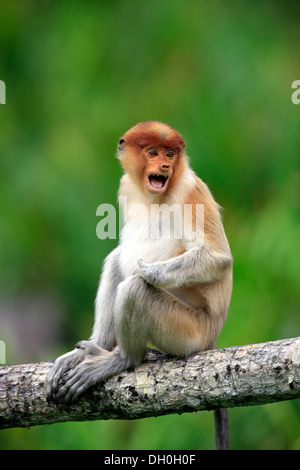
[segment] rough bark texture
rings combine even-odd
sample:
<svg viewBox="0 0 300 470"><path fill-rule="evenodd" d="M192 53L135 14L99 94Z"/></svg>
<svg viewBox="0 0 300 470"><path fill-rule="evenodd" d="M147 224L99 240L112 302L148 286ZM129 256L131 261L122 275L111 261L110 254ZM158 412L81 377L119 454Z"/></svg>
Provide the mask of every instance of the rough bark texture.
<svg viewBox="0 0 300 470"><path fill-rule="evenodd" d="M296 398L300 398L300 338L294 338L279 341L235 347L203 352L191 357L186 360L173 358L150 350L146 361L137 369L112 378L89 391L76 403L71 405L47 403L45 396L45 380L52 363L44 363L0 367L0 428L21 427L68 421L77 421L107 419L134 419L174 413L193 412L218 408L254 405Z"/></svg>

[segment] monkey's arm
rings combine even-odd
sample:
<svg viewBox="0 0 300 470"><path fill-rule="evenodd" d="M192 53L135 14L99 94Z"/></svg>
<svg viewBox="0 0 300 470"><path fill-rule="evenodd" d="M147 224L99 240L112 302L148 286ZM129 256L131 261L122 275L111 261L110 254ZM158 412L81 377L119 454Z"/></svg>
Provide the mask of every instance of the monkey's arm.
<svg viewBox="0 0 300 470"><path fill-rule="evenodd" d="M139 274L150 284L157 287L177 287L184 284L189 285L200 283L212 282L222 278L227 271L232 267L232 256L230 251L218 251L214 250L208 246L204 246L201 248L193 248L178 256L174 257L162 262L156 262L149 264L143 260L139 260L139 268L136 273Z"/></svg>
<svg viewBox="0 0 300 470"><path fill-rule="evenodd" d="M116 346L116 340L113 319L113 313L114 301L117 287L122 278L119 268L118 258L119 248L115 248L107 257L104 264L104 268L101 277L95 304L96 304L95 313L95 321L92 335L90 341L82 341L76 345L75 349L57 358L49 372L47 382L47 396L48 400L53 399L57 394L60 385L64 377L86 360L93 360L97 356L104 356Z"/></svg>
<svg viewBox="0 0 300 470"><path fill-rule="evenodd" d="M91 336L90 340L106 350L111 350L115 347L116 342L113 319L113 310L117 287L123 279L119 266L119 247L117 247L105 258L104 266L100 281L95 303L95 319L92 336Z"/></svg>

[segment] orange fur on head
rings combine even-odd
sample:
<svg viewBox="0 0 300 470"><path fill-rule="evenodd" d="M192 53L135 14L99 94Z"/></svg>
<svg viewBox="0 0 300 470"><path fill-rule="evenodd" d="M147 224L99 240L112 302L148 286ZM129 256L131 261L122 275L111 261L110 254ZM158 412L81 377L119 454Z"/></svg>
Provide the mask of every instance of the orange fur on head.
<svg viewBox="0 0 300 470"><path fill-rule="evenodd" d="M125 171L138 185L144 192L147 190L154 193L168 193L171 189L178 178L186 168L186 156L184 151L185 143L180 133L167 124L156 121L146 121L137 124L126 132L119 142L119 149L118 156ZM166 187L161 191L157 191L148 184L148 176L152 174L161 176L165 173L168 177ZM150 148L155 148L158 154L156 158L149 158L148 152ZM169 159L164 155L168 150L174 152L174 160ZM162 166L164 160L169 169L162 170Z"/></svg>
<svg viewBox="0 0 300 470"><path fill-rule="evenodd" d="M141 148L151 145L161 147L177 149L178 151L182 151L185 146L182 136L174 129L167 124L156 121L146 121L137 124L124 134L123 138L128 145L133 146L137 146Z"/></svg>

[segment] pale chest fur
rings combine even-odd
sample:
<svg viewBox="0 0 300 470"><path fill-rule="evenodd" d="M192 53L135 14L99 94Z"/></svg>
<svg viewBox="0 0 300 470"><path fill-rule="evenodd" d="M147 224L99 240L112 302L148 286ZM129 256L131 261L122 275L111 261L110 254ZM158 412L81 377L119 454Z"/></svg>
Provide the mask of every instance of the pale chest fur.
<svg viewBox="0 0 300 470"><path fill-rule="evenodd" d="M154 197L151 201L150 195L144 195L138 191L131 181L126 175L122 178L119 194L119 200L125 222L120 241L120 251L119 260L122 273L126 277L134 273L138 266L138 260L141 259L149 263L166 260L181 254L189 248L183 233L183 228L184 222L182 212L182 203L190 192L195 186L196 182L194 174L189 168L182 177L180 187L173 190L174 196L162 206L158 204Z"/></svg>
<svg viewBox="0 0 300 470"><path fill-rule="evenodd" d="M162 238L153 239L148 235L150 226L145 221L143 227L140 226L144 223L141 221L132 221L125 226L122 234L122 238L120 242L120 250L119 261L121 270L124 276L126 277L133 274L138 267L138 260L142 259L148 263L152 263L158 261L163 261L178 255L184 251L182 240L175 239L171 237L166 239Z"/></svg>

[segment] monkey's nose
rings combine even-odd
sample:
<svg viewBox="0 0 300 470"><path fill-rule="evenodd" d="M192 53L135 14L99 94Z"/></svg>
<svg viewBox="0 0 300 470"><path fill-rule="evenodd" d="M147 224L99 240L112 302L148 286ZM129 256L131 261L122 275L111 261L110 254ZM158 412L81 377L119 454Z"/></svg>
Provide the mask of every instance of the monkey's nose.
<svg viewBox="0 0 300 470"><path fill-rule="evenodd" d="M169 164L165 163L162 163L160 166L161 170L164 171L168 171L169 169Z"/></svg>

